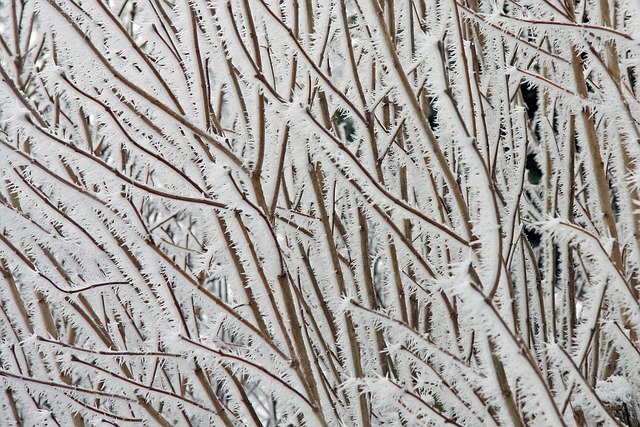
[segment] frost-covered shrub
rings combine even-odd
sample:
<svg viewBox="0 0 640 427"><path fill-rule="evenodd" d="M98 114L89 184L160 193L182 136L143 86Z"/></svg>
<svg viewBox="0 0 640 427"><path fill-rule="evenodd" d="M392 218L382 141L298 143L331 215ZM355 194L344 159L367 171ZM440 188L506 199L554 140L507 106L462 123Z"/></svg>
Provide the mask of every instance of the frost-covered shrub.
<svg viewBox="0 0 640 427"><path fill-rule="evenodd" d="M350 425L608 425L637 422L640 380L639 231L640 13L636 0L393 0L14 0L0 2L0 335L0 425Z"/></svg>

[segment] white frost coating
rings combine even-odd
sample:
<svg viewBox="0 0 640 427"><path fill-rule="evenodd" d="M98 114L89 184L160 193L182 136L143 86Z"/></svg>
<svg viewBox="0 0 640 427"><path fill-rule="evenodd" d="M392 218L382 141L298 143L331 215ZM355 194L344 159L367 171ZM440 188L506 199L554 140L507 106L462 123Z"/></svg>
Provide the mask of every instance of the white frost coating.
<svg viewBox="0 0 640 427"><path fill-rule="evenodd" d="M78 1L0 2L0 381L0 425L290 425L295 426L572 425L583 416L590 423L613 423L621 403L636 401L640 385L638 281L640 267L638 174L639 60L636 30L639 10L632 0L609 1L610 17L601 15L607 2L583 2L573 11L535 0L458 2L451 0L372 2L310 0Z"/></svg>
<svg viewBox="0 0 640 427"><path fill-rule="evenodd" d="M598 381L595 390L601 400L608 405L620 405L624 404L633 405L637 405L637 392L632 384L624 377L614 375L605 381Z"/></svg>

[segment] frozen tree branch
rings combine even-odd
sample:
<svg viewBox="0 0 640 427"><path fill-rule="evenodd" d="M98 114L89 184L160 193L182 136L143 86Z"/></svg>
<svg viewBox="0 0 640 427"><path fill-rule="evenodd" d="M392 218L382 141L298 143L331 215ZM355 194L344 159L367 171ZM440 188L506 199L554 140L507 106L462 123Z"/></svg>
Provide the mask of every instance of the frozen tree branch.
<svg viewBox="0 0 640 427"><path fill-rule="evenodd" d="M635 0L190 0L9 0L0 3L0 351L0 425L10 425L315 426L450 425L541 426L640 425L640 195L640 80L640 10Z"/></svg>

